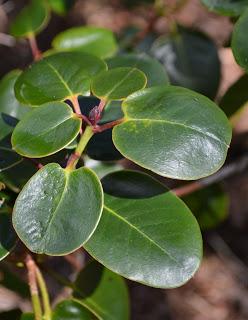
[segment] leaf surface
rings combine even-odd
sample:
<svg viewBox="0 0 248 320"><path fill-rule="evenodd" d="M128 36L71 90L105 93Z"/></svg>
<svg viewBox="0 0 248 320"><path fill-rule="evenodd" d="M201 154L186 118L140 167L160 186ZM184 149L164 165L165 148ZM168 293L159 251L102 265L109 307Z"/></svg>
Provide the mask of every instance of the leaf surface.
<svg viewBox="0 0 248 320"><path fill-rule="evenodd" d="M75 301L71 300L64 300L57 305L54 310L52 320L94 320L98 319L86 308L79 303Z"/></svg>
<svg viewBox="0 0 248 320"><path fill-rule="evenodd" d="M0 261L4 259L12 250L14 247L16 243L17 238L11 223L11 216L9 213L3 212L4 213L0 213Z"/></svg>
<svg viewBox="0 0 248 320"><path fill-rule="evenodd" d="M248 8L248 0L234 0L236 1L230 0L201 0L204 5L211 11L213 11L223 15L232 16L239 16L244 11L247 6Z"/></svg>

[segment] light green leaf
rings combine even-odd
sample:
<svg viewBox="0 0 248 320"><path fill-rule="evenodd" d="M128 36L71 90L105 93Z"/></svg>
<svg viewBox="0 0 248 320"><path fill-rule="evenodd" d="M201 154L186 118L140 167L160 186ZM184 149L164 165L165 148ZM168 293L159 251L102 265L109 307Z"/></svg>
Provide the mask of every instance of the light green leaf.
<svg viewBox="0 0 248 320"><path fill-rule="evenodd" d="M71 143L79 133L81 126L81 120L73 113L71 108L66 103L60 102L52 102L46 104L39 108L35 109L19 122L13 132L11 141L14 150L21 155L32 158L44 157L57 152Z"/></svg>
<svg viewBox="0 0 248 320"><path fill-rule="evenodd" d="M37 253L42 253L50 255L65 255L77 249L87 241L95 229L99 221L101 215L103 198L101 185L96 175L90 169L82 168L72 171L64 170L57 164L51 163L39 170L27 183L19 195L16 201L13 212L13 225L19 237L30 250Z"/></svg>
<svg viewBox="0 0 248 320"><path fill-rule="evenodd" d="M248 26L248 9L244 11L244 12L239 19L235 25L234 28L232 36L232 40L231 44L233 53L237 63L248 72L248 43L246 34Z"/></svg>
<svg viewBox="0 0 248 320"><path fill-rule="evenodd" d="M97 319L89 310L79 303L75 301L71 300L64 300L56 306L54 311L53 314L52 320L95 320Z"/></svg>
<svg viewBox="0 0 248 320"><path fill-rule="evenodd" d="M124 280L118 275L105 268L97 262L93 261L88 264L79 274L74 284L73 296L84 306L88 308L94 314L100 319L105 320L129 320L129 306L128 291Z"/></svg>
<svg viewBox="0 0 248 320"><path fill-rule="evenodd" d="M147 86L149 87L166 84L169 84L169 80L167 74L163 65L159 63L156 59L154 59L143 53L144 54L125 54L113 57L106 60L107 64L110 69L121 67L130 67L137 68L142 71L143 71L147 78Z"/></svg>
<svg viewBox="0 0 248 320"><path fill-rule="evenodd" d="M4 213L0 213L0 261L4 259L12 250L14 247L16 243L17 238L12 226L11 219L11 215L8 213L2 212Z"/></svg>
<svg viewBox="0 0 248 320"><path fill-rule="evenodd" d="M10 32L13 36L18 37L27 37L31 34L36 34L43 30L46 26L48 22L50 17L48 7L46 1L36 0L32 0L29 5L24 8L17 16L10 26Z"/></svg>
<svg viewBox="0 0 248 320"><path fill-rule="evenodd" d="M17 80L15 87L16 98L23 103L34 105L40 105L47 102L54 101L61 101L78 94L88 95L90 91L90 84L91 78L103 70L106 70L107 67L105 63L97 57L83 53L77 52L66 52L62 53L58 53L47 57L33 64L30 68L23 72Z"/></svg>
<svg viewBox="0 0 248 320"><path fill-rule="evenodd" d="M244 11L247 6L248 8L248 0L201 0L204 5L211 11L213 11L223 15L232 16L239 16Z"/></svg>
<svg viewBox="0 0 248 320"><path fill-rule="evenodd" d="M55 37L52 43L53 47L58 51L81 51L87 53L92 54L101 58L105 58L113 55L117 50L117 44L113 33L111 30L89 26L85 27L77 27L69 29L61 33Z"/></svg>
<svg viewBox="0 0 248 320"><path fill-rule="evenodd" d="M122 100L132 93L136 91L145 87L147 80L145 74L141 71L135 68L124 67L122 68L117 68L106 71L101 72L101 73L92 79L91 89L94 95L98 97L107 101L116 100Z"/></svg>
<svg viewBox="0 0 248 320"><path fill-rule="evenodd" d="M96 230L88 242L84 246L91 255L106 267L127 278L150 286L162 288L170 288L180 286L190 279L199 267L202 253L202 242L199 227L194 217L182 201L164 187L164 193L150 196L150 189L147 194L146 187L141 189L143 179L148 186L148 179L152 180L151 185L157 184L154 180L140 173L127 174L132 181L132 189L129 184L122 183L121 188L117 188L119 196L110 195L105 193L105 203L102 217ZM113 179L112 183L116 183L118 173L112 173ZM120 186L124 173L120 178ZM157 182L159 186L157 190L163 187ZM112 181L110 176L108 183Z"/></svg>
<svg viewBox="0 0 248 320"><path fill-rule="evenodd" d="M48 0L49 5L53 11L59 15L65 15L68 11L74 4L75 0Z"/></svg>
<svg viewBox="0 0 248 320"><path fill-rule="evenodd" d="M31 110L30 108L26 106L19 103L15 96L14 91L14 85L17 79L21 72L21 71L17 70L13 70L2 78L0 82L0 140L7 136L8 134L12 132L14 127L6 121L5 116L6 115L17 119L21 119L27 112Z"/></svg>
<svg viewBox="0 0 248 320"><path fill-rule="evenodd" d="M160 175L172 178L188 180L197 179L211 174L217 171L224 163L231 139L231 127L223 111L207 98L188 89L171 86L166 86L162 87L155 87L139 91L128 97L123 103L123 109L125 116L125 121L121 124L114 127L113 132L113 140L116 147L125 157L133 161L139 165L152 171Z"/></svg>

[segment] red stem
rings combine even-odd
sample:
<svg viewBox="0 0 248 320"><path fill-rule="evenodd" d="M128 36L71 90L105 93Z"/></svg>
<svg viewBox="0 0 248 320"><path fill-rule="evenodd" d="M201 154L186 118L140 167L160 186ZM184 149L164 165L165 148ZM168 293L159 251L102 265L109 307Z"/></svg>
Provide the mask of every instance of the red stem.
<svg viewBox="0 0 248 320"><path fill-rule="evenodd" d="M37 61L41 59L42 58L42 54L38 47L36 39L34 35L35 34L29 34L28 39L30 45L34 60Z"/></svg>
<svg viewBox="0 0 248 320"><path fill-rule="evenodd" d="M108 129L112 128L117 125L120 124L124 121L123 117L122 119L119 119L102 125L101 126L97 125L94 127L93 128L93 132L97 133L102 132Z"/></svg>

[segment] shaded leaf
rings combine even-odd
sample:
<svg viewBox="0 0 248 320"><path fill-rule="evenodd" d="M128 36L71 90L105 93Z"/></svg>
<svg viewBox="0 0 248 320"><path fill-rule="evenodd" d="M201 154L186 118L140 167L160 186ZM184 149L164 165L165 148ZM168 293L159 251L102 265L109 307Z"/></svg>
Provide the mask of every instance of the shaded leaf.
<svg viewBox="0 0 248 320"><path fill-rule="evenodd" d="M11 215L8 213L0 213L0 261L2 260L11 252L15 245L17 240L16 235L13 229L11 219Z"/></svg>
<svg viewBox="0 0 248 320"><path fill-rule="evenodd" d="M87 241L95 229L101 216L103 198L101 185L96 175L90 169L82 168L72 171L62 169L58 164L50 163L38 171L28 182L20 193L16 201L13 212L13 225L18 235L27 247L32 251L38 253L44 253L50 255L63 255L78 249L83 243Z"/></svg>
<svg viewBox="0 0 248 320"><path fill-rule="evenodd" d="M66 14L70 8L74 5L75 1L76 0L48 0L48 2L52 10L59 15L63 15L62 16Z"/></svg>
<svg viewBox="0 0 248 320"><path fill-rule="evenodd" d="M71 300L64 300L56 306L54 311L53 314L52 320L93 320L97 319L91 312L79 303L75 301Z"/></svg>
<svg viewBox="0 0 248 320"><path fill-rule="evenodd" d="M57 152L71 143L79 133L82 121L73 113L71 108L67 104L60 102L51 102L53 103L48 103L39 108L35 109L24 117L18 124L14 130L11 140L13 148L18 153L27 157L34 158L44 157Z"/></svg>
<svg viewBox="0 0 248 320"><path fill-rule="evenodd" d="M16 165L17 165L23 161L23 158L10 148L7 148L0 146L0 172L10 169Z"/></svg>
<svg viewBox="0 0 248 320"><path fill-rule="evenodd" d="M75 27L62 32L54 38L52 44L54 48L58 51L81 51L87 53L92 54L101 58L105 58L113 55L117 50L117 44L114 35L112 31L107 29L94 27L90 26L84 27Z"/></svg>
<svg viewBox="0 0 248 320"><path fill-rule="evenodd" d="M199 227L194 217L184 203L172 193L164 187L164 193L159 195L141 199L130 199L122 197L115 197L105 193L105 203L102 217L98 226L93 235L84 247L92 256L108 268L121 275L127 278L153 287L168 288L180 286L191 278L199 266L202 252L202 242ZM156 183L151 177L152 184ZM124 188L124 197L127 194ZM115 178L115 172L111 175Z"/></svg>
<svg viewBox="0 0 248 320"><path fill-rule="evenodd" d="M3 320L18 320L20 319L21 311L18 309L13 310L4 312L2 312L0 314L0 319ZM23 320L22 318L21 320Z"/></svg>
<svg viewBox="0 0 248 320"><path fill-rule="evenodd" d="M224 163L230 142L231 138L231 127L223 111L219 108L209 99L199 94L184 88L169 86L157 87L141 90L128 97L123 103L123 109L125 116L125 121L121 124L114 127L113 132L113 141L118 150L127 158L133 161L139 165L152 171L160 175L172 178L190 180L197 179L211 174L218 170Z"/></svg>
<svg viewBox="0 0 248 320"><path fill-rule="evenodd" d="M247 6L248 8L248 0L201 0L204 5L211 11L213 11L223 15L232 16L236 16L240 15L244 11Z"/></svg>
<svg viewBox="0 0 248 320"><path fill-rule="evenodd" d="M61 101L80 94L84 95L88 95L90 90L90 82L92 77L107 68L105 62L94 56L79 52L64 52L49 56L31 65L31 67L22 73L15 84L15 92L17 99L23 103L34 105L40 105L47 102L54 101Z"/></svg>
<svg viewBox="0 0 248 320"><path fill-rule="evenodd" d="M24 315L23 313L20 320L35 320L34 314L30 313L25 313Z"/></svg>

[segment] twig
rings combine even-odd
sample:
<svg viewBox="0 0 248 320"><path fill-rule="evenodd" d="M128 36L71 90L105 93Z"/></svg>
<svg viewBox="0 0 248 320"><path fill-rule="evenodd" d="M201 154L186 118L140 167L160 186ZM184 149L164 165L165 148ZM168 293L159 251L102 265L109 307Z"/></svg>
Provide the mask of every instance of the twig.
<svg viewBox="0 0 248 320"><path fill-rule="evenodd" d="M108 129L112 128L117 125L122 123L124 120L123 118L101 125L97 125L93 127L93 132L97 133L102 132Z"/></svg>
<svg viewBox="0 0 248 320"><path fill-rule="evenodd" d="M38 47L36 39L34 34L32 33L30 33L27 38L28 38L29 43L30 45L34 60L37 61L41 59L42 58L42 54Z"/></svg>

